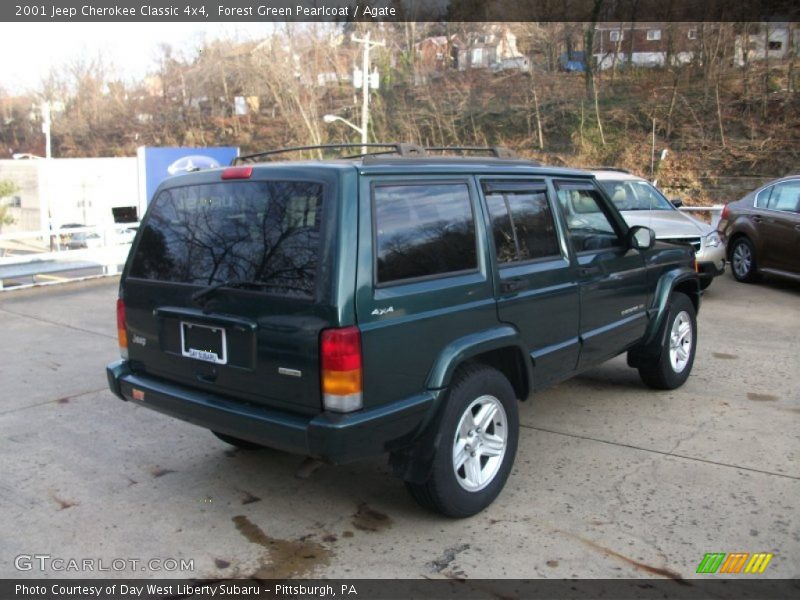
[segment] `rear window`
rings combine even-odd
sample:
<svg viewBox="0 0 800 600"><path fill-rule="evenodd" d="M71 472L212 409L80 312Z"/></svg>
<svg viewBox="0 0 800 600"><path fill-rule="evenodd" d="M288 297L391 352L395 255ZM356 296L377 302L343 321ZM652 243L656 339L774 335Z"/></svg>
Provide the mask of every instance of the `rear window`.
<svg viewBox="0 0 800 600"><path fill-rule="evenodd" d="M321 184L312 182L253 182L249 181L179 187L162 191L155 199L145 223L129 272L131 277L171 282L206 285L230 281L246 281L261 284L266 293L307 298L313 295L318 264L320 223L323 191Z"/></svg>

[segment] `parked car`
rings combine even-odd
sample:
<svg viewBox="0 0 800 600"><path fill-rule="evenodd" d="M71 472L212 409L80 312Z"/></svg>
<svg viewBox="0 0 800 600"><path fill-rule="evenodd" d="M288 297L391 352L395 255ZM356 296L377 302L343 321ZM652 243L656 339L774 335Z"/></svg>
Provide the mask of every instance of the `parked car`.
<svg viewBox="0 0 800 600"><path fill-rule="evenodd" d="M689 244L694 248L700 276L701 288L706 289L716 277L724 272L726 257L724 243L715 228L678 210L681 201L669 201L656 187L646 180L621 169L604 168L591 170L601 185L629 225L642 225L650 227L656 232L657 239L668 242Z"/></svg>
<svg viewBox="0 0 800 600"><path fill-rule="evenodd" d="M493 157L432 157L425 148L386 143L361 158L267 163L278 151L241 157L232 167L195 172L163 181L153 197L121 277L116 313L121 359L106 367L110 389L120 398L205 427L225 441L243 448L267 446L337 463L388 452L391 467L421 504L453 517L467 517L487 507L501 491L514 463L519 433L518 400L624 352L647 386L670 390L685 383L694 362L700 292L692 248L656 242L654 231L644 226L629 227L589 173L505 157L503 149L489 149ZM580 206L585 221L568 221L562 207L568 201Z"/></svg>
<svg viewBox="0 0 800 600"><path fill-rule="evenodd" d="M748 194L738 201L727 204L723 210L719 224L719 230L727 241L728 254L734 277L740 282L755 282L761 274L766 274L800 280L800 175L793 175L772 181Z"/></svg>
<svg viewBox="0 0 800 600"><path fill-rule="evenodd" d="M101 236L95 232L91 231L77 231L74 233L61 233L61 246L70 249L76 249L97 248L103 246L103 240ZM61 226L60 230L70 229L87 228L87 225L78 223L69 223Z"/></svg>
<svg viewBox="0 0 800 600"><path fill-rule="evenodd" d="M118 244L128 244L132 243L139 227L135 225L135 226L123 229L115 230L116 240Z"/></svg>

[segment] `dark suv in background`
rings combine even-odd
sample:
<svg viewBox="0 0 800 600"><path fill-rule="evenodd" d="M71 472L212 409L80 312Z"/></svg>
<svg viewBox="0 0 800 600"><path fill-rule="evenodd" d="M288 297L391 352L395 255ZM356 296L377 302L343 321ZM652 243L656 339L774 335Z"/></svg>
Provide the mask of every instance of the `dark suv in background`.
<svg viewBox="0 0 800 600"><path fill-rule="evenodd" d="M647 384L658 389L674 389L688 378L695 356L699 286L692 247L658 243L647 227L629 227L589 173L548 167L511 157L500 149L487 149L488 157L432 156L429 148L389 144L370 146L370 154L335 160L269 162L279 151L243 157L234 166L171 177L157 191L140 228L121 278L117 317L122 359L107 367L109 386L119 397L208 428L228 442L245 447L264 445L337 463L388 452L391 465L420 503L455 518L472 515L490 504L502 488L514 462L519 432L518 404L535 392L624 352ZM568 212L578 205L583 219L568 219Z"/></svg>
<svg viewBox="0 0 800 600"><path fill-rule="evenodd" d="M727 239L728 254L733 274L736 279L743 282L753 282L762 274L774 275L800 281L800 175L794 175L772 181L748 194L738 201L727 204L723 210L718 228Z"/></svg>

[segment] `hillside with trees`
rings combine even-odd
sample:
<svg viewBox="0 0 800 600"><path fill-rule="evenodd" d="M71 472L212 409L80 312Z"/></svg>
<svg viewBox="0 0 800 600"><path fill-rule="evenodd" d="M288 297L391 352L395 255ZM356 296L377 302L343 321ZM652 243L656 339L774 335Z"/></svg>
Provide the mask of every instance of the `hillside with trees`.
<svg viewBox="0 0 800 600"><path fill-rule="evenodd" d="M759 24L699 24L690 58L678 64L669 57L662 66L640 67L624 61L626 33L602 60L612 61L607 69L587 49L597 48L596 30L588 23L507 24L473 23L428 24L396 23L371 27L370 34L387 45L373 52L371 64L380 76L380 88L372 92L370 140L415 142L427 145L503 145L543 162L572 166L611 165L626 168L651 179L694 204L730 200L764 180L798 171L800 119L794 24L788 24L788 51L780 58L754 58L740 49L756 47L751 38L771 49L771 39ZM352 82L354 65L360 64L360 47L350 40L368 25L282 24L267 40L216 40L188 56L164 45L151 75L137 82L124 83L98 58L74 62L52 73L26 97L11 97L0 90L1 142L11 152L43 153L41 126L34 108L45 99L54 107L52 138L55 157L130 156L142 145L184 146L236 145L245 153L283 146L359 141L356 133L341 123L324 123L325 113L360 122L360 97ZM481 57L477 47L499 52L499 43L512 38L518 58L483 68L465 67L460 56ZM564 57L580 51L587 53L583 72L563 72ZM665 36L669 41L671 28L680 24L665 24Z"/></svg>

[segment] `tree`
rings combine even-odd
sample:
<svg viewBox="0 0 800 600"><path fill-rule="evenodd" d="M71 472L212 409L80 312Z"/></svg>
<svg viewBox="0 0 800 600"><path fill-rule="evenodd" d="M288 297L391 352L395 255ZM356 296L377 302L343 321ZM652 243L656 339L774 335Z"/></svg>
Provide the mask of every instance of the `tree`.
<svg viewBox="0 0 800 600"><path fill-rule="evenodd" d="M14 194L19 191L19 187L12 181L8 180L0 180L0 199L5 198ZM1 231L3 226L13 224L15 220L8 212L9 205L0 202L0 229Z"/></svg>

